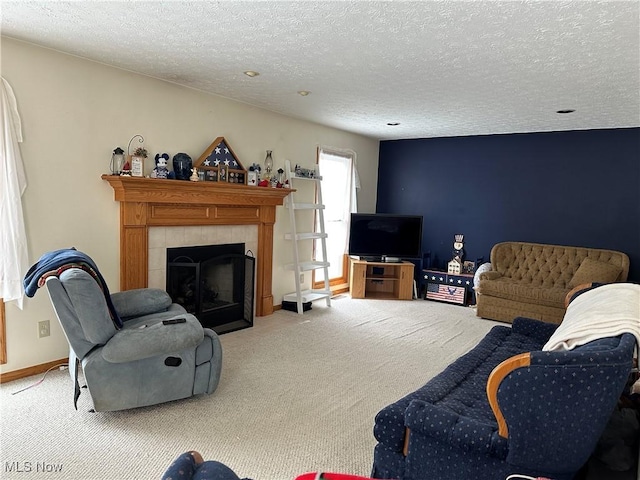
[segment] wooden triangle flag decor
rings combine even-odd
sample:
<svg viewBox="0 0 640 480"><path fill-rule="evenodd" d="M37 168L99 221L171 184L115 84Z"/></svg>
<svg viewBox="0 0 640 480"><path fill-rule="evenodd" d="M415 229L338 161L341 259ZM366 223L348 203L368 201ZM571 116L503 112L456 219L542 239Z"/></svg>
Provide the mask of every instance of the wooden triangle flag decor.
<svg viewBox="0 0 640 480"><path fill-rule="evenodd" d="M247 184L247 172L244 168L231 148L223 137L217 137L193 165L198 171L199 176L202 180L242 184Z"/></svg>

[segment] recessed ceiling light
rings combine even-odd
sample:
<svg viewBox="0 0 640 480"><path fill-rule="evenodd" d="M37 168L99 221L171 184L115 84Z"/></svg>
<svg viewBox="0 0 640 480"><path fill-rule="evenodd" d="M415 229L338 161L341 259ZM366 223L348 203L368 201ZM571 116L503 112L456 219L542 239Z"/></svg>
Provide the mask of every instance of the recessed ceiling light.
<svg viewBox="0 0 640 480"><path fill-rule="evenodd" d="M556 113L561 114L569 114L575 112L575 109L562 109L557 111L556 112Z"/></svg>
<svg viewBox="0 0 640 480"><path fill-rule="evenodd" d="M401 124L398 122L388 122L387 125L390 126L398 126Z"/></svg>
<svg viewBox="0 0 640 480"><path fill-rule="evenodd" d="M260 73L255 71L247 70L249 71L244 71L243 73L248 76L254 78L252 77L256 77L260 75Z"/></svg>
<svg viewBox="0 0 640 480"><path fill-rule="evenodd" d="M297 92L297 93L302 96L307 96L311 93L310 91L302 90L300 91Z"/></svg>

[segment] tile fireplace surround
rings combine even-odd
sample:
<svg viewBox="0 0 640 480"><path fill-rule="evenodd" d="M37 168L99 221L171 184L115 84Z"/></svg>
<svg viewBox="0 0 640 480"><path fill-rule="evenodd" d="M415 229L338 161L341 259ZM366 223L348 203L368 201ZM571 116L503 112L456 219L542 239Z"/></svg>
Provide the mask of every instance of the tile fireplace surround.
<svg viewBox="0 0 640 480"><path fill-rule="evenodd" d="M150 227L148 233L148 287L166 289L166 274L167 248L245 243L244 253L251 252L257 260L258 242L257 227L253 225L234 225L230 226L223 225L219 226L196 226Z"/></svg>
<svg viewBox="0 0 640 480"><path fill-rule="evenodd" d="M245 243L245 249L253 252L256 258L256 316L264 316L273 313L272 275L273 234L276 205L282 205L286 196L293 190L246 186L242 185L210 182L197 182L103 175L102 179L108 182L114 190L114 200L120 202L120 290L126 290L151 286L164 289L164 264L160 268L160 263L166 261L166 248L198 244Z"/></svg>

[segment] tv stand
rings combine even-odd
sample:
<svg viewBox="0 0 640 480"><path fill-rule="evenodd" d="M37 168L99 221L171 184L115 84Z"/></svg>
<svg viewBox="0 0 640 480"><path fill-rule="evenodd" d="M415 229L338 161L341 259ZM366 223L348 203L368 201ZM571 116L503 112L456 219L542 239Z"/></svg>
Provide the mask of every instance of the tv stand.
<svg viewBox="0 0 640 480"><path fill-rule="evenodd" d="M360 298L411 300L413 295L414 269L414 264L406 261L391 263L387 261L376 262L351 259L350 274L350 296L355 299Z"/></svg>

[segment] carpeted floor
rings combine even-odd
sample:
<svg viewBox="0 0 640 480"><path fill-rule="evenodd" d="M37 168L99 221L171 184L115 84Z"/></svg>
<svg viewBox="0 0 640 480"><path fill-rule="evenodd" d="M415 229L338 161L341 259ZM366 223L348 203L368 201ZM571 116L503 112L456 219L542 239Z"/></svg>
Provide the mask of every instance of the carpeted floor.
<svg viewBox="0 0 640 480"><path fill-rule="evenodd" d="M224 353L221 383L214 394L141 409L107 413L88 413L92 406L88 392L80 397L78 412L73 409L71 380L66 372L52 371L40 385L16 394L11 394L41 379L41 375L1 385L1 479L158 479L178 454L195 448L206 458L224 462L240 475L257 480L289 480L302 473L317 470L369 475L375 441L371 431L377 411L423 384L459 356L473 347L497 323L477 318L474 309L427 301L352 300L347 294L334 299L330 308L319 302L303 315L281 310L271 316L256 319L254 327L221 336Z"/></svg>

